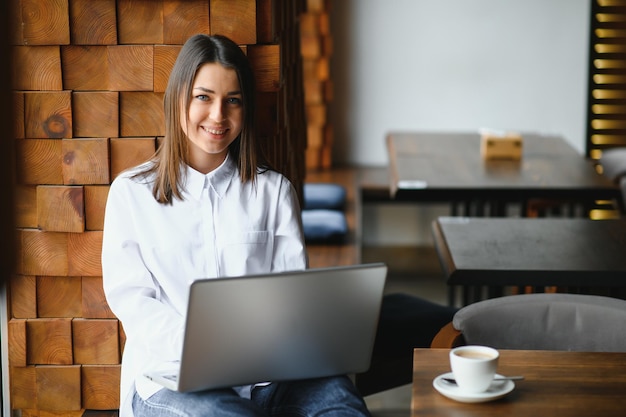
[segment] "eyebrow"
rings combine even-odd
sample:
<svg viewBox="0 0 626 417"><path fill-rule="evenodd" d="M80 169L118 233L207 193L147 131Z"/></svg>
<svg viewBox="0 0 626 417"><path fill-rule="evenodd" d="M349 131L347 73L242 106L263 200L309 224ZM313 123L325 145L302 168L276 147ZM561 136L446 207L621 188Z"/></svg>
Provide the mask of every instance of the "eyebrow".
<svg viewBox="0 0 626 417"><path fill-rule="evenodd" d="M201 90L202 92L211 93L215 94L215 91L202 87L194 87L193 90ZM241 91L237 90L226 93L228 94L226 95L229 96L236 95L240 95L242 94Z"/></svg>

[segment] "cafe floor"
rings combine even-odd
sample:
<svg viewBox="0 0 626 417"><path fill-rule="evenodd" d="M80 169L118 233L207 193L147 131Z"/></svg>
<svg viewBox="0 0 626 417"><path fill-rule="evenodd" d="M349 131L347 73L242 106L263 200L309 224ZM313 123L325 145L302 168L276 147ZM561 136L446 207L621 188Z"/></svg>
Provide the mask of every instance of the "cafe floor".
<svg viewBox="0 0 626 417"><path fill-rule="evenodd" d="M403 258L396 250L393 256L388 253L365 248L362 255L363 262L378 261L388 262L390 269L385 290L386 293L402 292L445 305L447 301L447 289L444 279L441 275L439 263L434 252L429 250L419 250L419 264L415 265L411 260L411 265L403 264L398 266L397 262ZM368 396L365 399L373 417L405 417L410 416L411 384L403 386ZM417 272L407 272L408 267Z"/></svg>

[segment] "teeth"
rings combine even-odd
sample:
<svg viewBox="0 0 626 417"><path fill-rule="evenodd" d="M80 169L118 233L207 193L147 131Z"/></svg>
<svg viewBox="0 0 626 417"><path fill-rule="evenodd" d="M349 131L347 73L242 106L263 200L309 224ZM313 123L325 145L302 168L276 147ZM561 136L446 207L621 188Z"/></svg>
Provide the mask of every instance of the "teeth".
<svg viewBox="0 0 626 417"><path fill-rule="evenodd" d="M204 130L212 134L217 135L221 135L225 133L226 131L227 130L223 130L209 129L205 128Z"/></svg>

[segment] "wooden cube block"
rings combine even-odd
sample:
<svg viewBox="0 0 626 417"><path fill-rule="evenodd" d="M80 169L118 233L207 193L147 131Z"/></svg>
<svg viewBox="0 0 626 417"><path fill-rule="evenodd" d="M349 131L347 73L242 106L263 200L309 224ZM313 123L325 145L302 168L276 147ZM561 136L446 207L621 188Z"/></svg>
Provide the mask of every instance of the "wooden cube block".
<svg viewBox="0 0 626 417"><path fill-rule="evenodd" d="M147 92L120 92L120 132L122 137L159 136L164 136L165 132L163 102L163 93Z"/></svg>
<svg viewBox="0 0 626 417"><path fill-rule="evenodd" d="M20 4L18 0L11 0L10 7L4 8L5 12L8 12L8 19L5 19L5 22L8 23L8 28L7 32L9 43L8 41L8 45L19 45L24 44L24 40L22 20L22 9Z"/></svg>
<svg viewBox="0 0 626 417"><path fill-rule="evenodd" d="M85 365L81 367L82 379L82 406L87 409L94 410L105 410L118 409L120 405L119 403L120 395L120 365Z"/></svg>
<svg viewBox="0 0 626 417"><path fill-rule="evenodd" d="M42 139L24 139L15 141L17 156L17 181L22 184L63 184L62 165L62 144L60 140Z"/></svg>
<svg viewBox="0 0 626 417"><path fill-rule="evenodd" d="M33 365L45 364L56 365L69 365L73 364L72 346L71 319L67 318L56 318L52 319L36 319L28 320L26 324L27 334L27 363Z"/></svg>
<svg viewBox="0 0 626 417"><path fill-rule="evenodd" d="M307 128L307 146L314 148L321 148L323 145L323 127L314 125L308 125Z"/></svg>
<svg viewBox="0 0 626 417"><path fill-rule="evenodd" d="M145 0L117 0L117 6L118 28L118 38L119 44L163 44L163 5L162 1Z"/></svg>
<svg viewBox="0 0 626 417"><path fill-rule="evenodd" d="M280 87L280 76L279 72L280 66L280 47L277 45L255 45L248 47L248 57L255 73L257 90L263 92L268 92L277 91Z"/></svg>
<svg viewBox="0 0 626 417"><path fill-rule="evenodd" d="M24 111L25 111L24 104L24 93L15 91L12 94L13 111L14 123L13 125L15 138L18 139L25 138Z"/></svg>
<svg viewBox="0 0 626 417"><path fill-rule="evenodd" d="M164 92L167 86L170 74L176 59L182 47L177 45L154 45L154 84L153 88L154 92Z"/></svg>
<svg viewBox="0 0 626 417"><path fill-rule="evenodd" d="M306 0L306 8L307 12L312 13L320 13L326 10L325 0Z"/></svg>
<svg viewBox="0 0 626 417"><path fill-rule="evenodd" d="M109 73L108 48L105 46L84 46L68 45L61 48L63 75L63 84L66 89L71 90L87 90L91 91L96 90L109 90ZM101 2L95 2L96 5Z"/></svg>
<svg viewBox="0 0 626 417"><path fill-rule="evenodd" d="M317 35L303 35L300 40L301 50L301 54L304 59L315 59L321 57L321 38Z"/></svg>
<svg viewBox="0 0 626 417"><path fill-rule="evenodd" d="M101 0L97 1L89 0L72 0L70 3L70 27L72 43L76 45L112 45L117 43L116 0Z"/></svg>
<svg viewBox="0 0 626 417"><path fill-rule="evenodd" d="M101 137L115 137L119 135L119 105L118 92L74 92L72 99L74 136L86 138Z"/></svg>
<svg viewBox="0 0 626 417"><path fill-rule="evenodd" d="M519 161L522 157L523 151L523 139L520 133L516 132L499 131L495 131L484 129L481 133L480 153L483 160L515 160Z"/></svg>
<svg viewBox="0 0 626 417"><path fill-rule="evenodd" d="M84 192L82 186L37 186L37 212L38 226L42 231L59 232L68 232L79 233L83 232L85 228L84 213Z"/></svg>
<svg viewBox="0 0 626 417"><path fill-rule="evenodd" d="M9 366L14 367L23 367L27 366L27 350L26 327L26 319L11 319L8 323L8 352Z"/></svg>
<svg viewBox="0 0 626 417"><path fill-rule="evenodd" d="M82 277L82 310L84 318L109 318L114 319L116 318L110 309L105 297L102 281L102 277Z"/></svg>
<svg viewBox="0 0 626 417"><path fill-rule="evenodd" d="M50 45L69 44L70 40L69 21L69 13L68 0L49 0L44 2L38 1L24 1L18 2L22 10L21 16L22 20L24 43L30 45Z"/></svg>
<svg viewBox="0 0 626 417"><path fill-rule="evenodd" d="M68 258L69 262L68 269L68 275L75 276L102 276L101 260L102 242L102 231L89 231L89 232L69 234L68 241Z"/></svg>
<svg viewBox="0 0 626 417"><path fill-rule="evenodd" d="M38 316L42 318L58 318L65 317L69 318L82 316L82 300L81 277L76 277L58 276L54 277L46 276L37 276L37 304Z"/></svg>
<svg viewBox="0 0 626 417"><path fill-rule="evenodd" d="M330 37L331 33L331 31L330 16L328 12L320 12L319 15L319 30L321 35L325 37Z"/></svg>
<svg viewBox="0 0 626 417"><path fill-rule="evenodd" d="M317 147L307 146L305 157L306 168L309 170L317 170L321 169L322 165L321 160L321 148Z"/></svg>
<svg viewBox="0 0 626 417"><path fill-rule="evenodd" d="M300 35L303 36L311 36L311 35L315 36L319 35L320 31L319 24L319 15L315 13L310 13L310 9L308 12L301 15L299 20L300 26Z"/></svg>
<svg viewBox="0 0 626 417"><path fill-rule="evenodd" d="M110 184L109 163L109 147L107 138L97 138L93 139L74 139L62 140L63 166L63 184Z"/></svg>
<svg viewBox="0 0 626 417"><path fill-rule="evenodd" d="M322 57L318 59L317 66L317 78L320 80L325 81L330 79L330 66L329 59L325 57Z"/></svg>
<svg viewBox="0 0 626 417"><path fill-rule="evenodd" d="M78 364L73 366L40 366L36 367L37 398L37 408L42 410L55 411L76 411L81 410L81 368Z"/></svg>
<svg viewBox="0 0 626 417"><path fill-rule="evenodd" d="M334 141L334 130L332 124L328 124L324 126L324 148L328 148L332 150L332 146Z"/></svg>
<svg viewBox="0 0 626 417"><path fill-rule="evenodd" d="M126 340L126 335L121 322L119 322L118 325L119 325L120 345L120 354L123 354L125 344Z"/></svg>
<svg viewBox="0 0 626 417"><path fill-rule="evenodd" d="M23 409L19 410L20 414L21 412L20 417L118 417L118 410L110 410L107 412L102 411L103 415L94 414L94 412L92 411L80 409L81 410L72 410L54 411L34 409ZM32 408L36 405L31 405Z"/></svg>
<svg viewBox="0 0 626 417"><path fill-rule="evenodd" d="M18 233L19 242L18 247L18 260L16 268L19 274L28 275L68 276L68 252L67 239L68 233L45 232L31 229L20 229Z"/></svg>
<svg viewBox="0 0 626 417"><path fill-rule="evenodd" d="M105 208L110 186L84 186L85 198L85 214L86 230L94 231L103 230Z"/></svg>
<svg viewBox="0 0 626 417"><path fill-rule="evenodd" d="M62 78L60 48L59 46L15 46L12 51L12 78L13 88L17 90L47 90L51 91L63 89Z"/></svg>
<svg viewBox="0 0 626 417"><path fill-rule="evenodd" d="M37 203L36 186L32 185L21 185L19 184L15 186L14 200L15 206L15 226L21 228L34 228L38 227L37 212Z"/></svg>
<svg viewBox="0 0 626 417"><path fill-rule="evenodd" d="M27 138L72 138L71 91L64 91L62 92L27 92L25 95L25 133Z"/></svg>
<svg viewBox="0 0 626 417"><path fill-rule="evenodd" d="M11 406L14 410L19 409L31 408L35 406L37 402L36 369L33 365L28 367L10 367L10 388Z"/></svg>
<svg viewBox="0 0 626 417"><path fill-rule="evenodd" d="M305 101L305 105L323 103L324 99L322 86L323 86L321 81L314 79L310 80L304 80Z"/></svg>
<svg viewBox="0 0 626 417"><path fill-rule="evenodd" d="M72 323L73 335L73 343L74 363L79 364L120 364L118 325L117 319L74 319Z"/></svg>
<svg viewBox="0 0 626 417"><path fill-rule="evenodd" d="M322 149L321 169L327 170L331 168L332 166L332 148L325 145Z"/></svg>
<svg viewBox="0 0 626 417"><path fill-rule="evenodd" d="M249 45L257 43L256 34L256 0L211 0L209 13L211 33L224 35L230 38L236 43Z"/></svg>
<svg viewBox="0 0 626 417"><path fill-rule="evenodd" d="M332 56L333 54L334 49L333 40L332 36L326 35L325 34L322 38L321 43L321 53L323 57L328 58Z"/></svg>
<svg viewBox="0 0 626 417"><path fill-rule="evenodd" d="M114 178L123 171L129 168L134 167L148 160L154 153L156 149L156 142L155 138L112 138L110 142L111 156L111 177Z"/></svg>
<svg viewBox="0 0 626 417"><path fill-rule="evenodd" d="M190 37L198 33L202 33L209 34L209 8L206 0L166 0L163 5L163 43L167 45L182 45Z"/></svg>
<svg viewBox="0 0 626 417"><path fill-rule="evenodd" d="M325 104L310 104L305 107L307 124L310 126L324 126L327 122L327 108Z"/></svg>
<svg viewBox="0 0 626 417"><path fill-rule="evenodd" d="M35 276L23 275L12 275L10 282L10 295L11 317L18 318L37 318L36 286L36 280Z"/></svg>
<svg viewBox="0 0 626 417"><path fill-rule="evenodd" d="M153 87L153 65L154 45L118 45L118 46L108 46L109 89L119 91L152 91ZM161 4L151 2L151 4Z"/></svg>
<svg viewBox="0 0 626 417"><path fill-rule="evenodd" d="M302 74L304 82L311 81L319 81L317 78L317 65L318 59L302 59Z"/></svg>
<svg viewBox="0 0 626 417"><path fill-rule="evenodd" d="M276 38L274 28L273 2L265 1L257 2L256 20L257 30L257 43L261 44L276 43Z"/></svg>

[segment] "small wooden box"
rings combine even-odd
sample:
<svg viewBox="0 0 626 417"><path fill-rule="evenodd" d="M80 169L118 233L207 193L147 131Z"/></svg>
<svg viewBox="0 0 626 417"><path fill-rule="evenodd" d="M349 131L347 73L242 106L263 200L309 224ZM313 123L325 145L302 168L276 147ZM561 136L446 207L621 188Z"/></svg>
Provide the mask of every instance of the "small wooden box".
<svg viewBox="0 0 626 417"><path fill-rule="evenodd" d="M481 131L481 144L480 149L482 158L485 160L498 160L502 159L513 160L522 160L523 141L522 137L519 133L511 132L504 132L488 131L484 131Z"/></svg>

